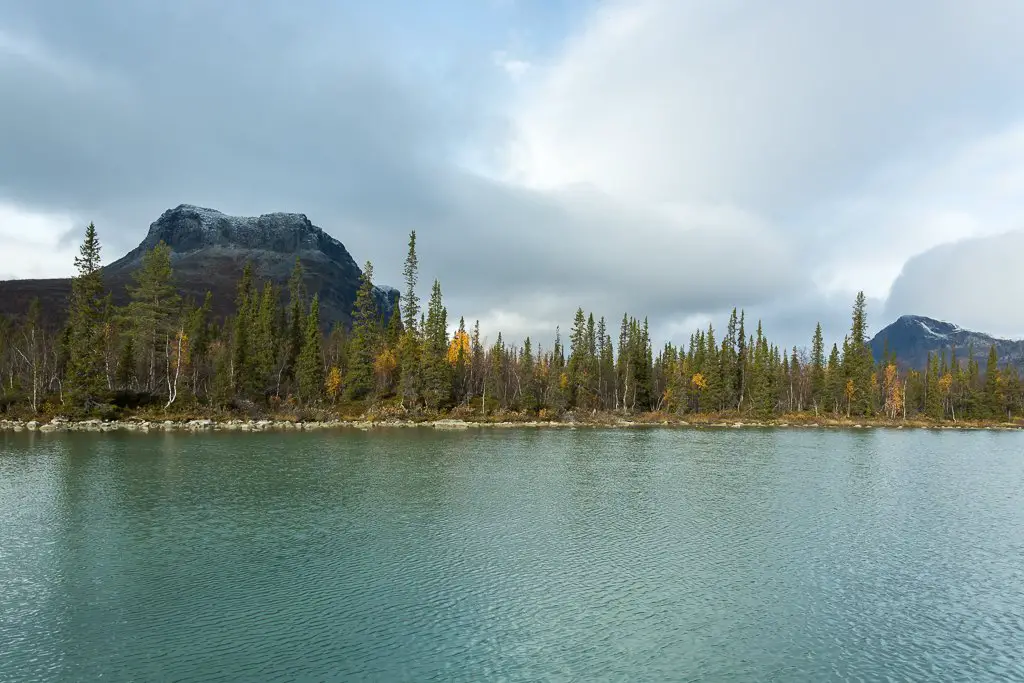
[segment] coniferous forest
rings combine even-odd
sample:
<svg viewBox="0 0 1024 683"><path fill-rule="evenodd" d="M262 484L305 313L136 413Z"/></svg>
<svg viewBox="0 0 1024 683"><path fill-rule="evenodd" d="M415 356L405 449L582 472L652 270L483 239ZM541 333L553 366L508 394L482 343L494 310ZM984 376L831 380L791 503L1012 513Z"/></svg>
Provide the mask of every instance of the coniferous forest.
<svg viewBox="0 0 1024 683"><path fill-rule="evenodd" d="M112 418L133 415L275 415L300 419L312 415L412 418L447 415L469 419L573 419L586 416L655 414L663 418L710 415L768 419L804 415L820 419L933 420L1002 422L1019 418L1024 410L1024 390L1017 367L1001 363L994 348L930 357L925 368L903 368L892 354L874 360L868 343L865 296L861 292L854 302L848 335L840 342L827 345L819 323L806 348L784 349L771 342L759 323L734 310L721 332L712 327L694 332L685 346L653 347L646 320L627 315L610 322L578 309L565 335L558 329L551 349L525 339L518 346L504 342L500 331L492 343L484 341L477 322L470 327L461 319L452 335L439 281L434 281L425 306L420 302L415 231L410 235L404 269L405 291L395 312L387 318L378 309L373 293L373 267L367 262L352 313L352 328L322 326L317 294L305 291L298 259L286 292L258 279L247 265L238 284L233 315L219 321L212 318L210 294L204 301L183 300L176 289L170 249L162 243L146 254L133 279L127 306L115 307L102 279L99 237L90 223L77 258L65 326L48 330L37 300L20 320L0 318L0 414L11 416L55 415Z"/></svg>

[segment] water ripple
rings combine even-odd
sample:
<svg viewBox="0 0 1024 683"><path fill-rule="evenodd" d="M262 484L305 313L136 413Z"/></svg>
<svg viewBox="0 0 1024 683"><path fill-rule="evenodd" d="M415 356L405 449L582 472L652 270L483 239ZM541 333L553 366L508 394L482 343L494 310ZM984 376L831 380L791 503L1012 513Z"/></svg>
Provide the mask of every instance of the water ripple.
<svg viewBox="0 0 1024 683"><path fill-rule="evenodd" d="M899 432L667 431L608 432L539 430L472 433L407 432L264 435L0 435L0 681L92 680L259 681L321 680L530 681L658 680L699 681L1024 680L1024 441L1019 434Z"/></svg>

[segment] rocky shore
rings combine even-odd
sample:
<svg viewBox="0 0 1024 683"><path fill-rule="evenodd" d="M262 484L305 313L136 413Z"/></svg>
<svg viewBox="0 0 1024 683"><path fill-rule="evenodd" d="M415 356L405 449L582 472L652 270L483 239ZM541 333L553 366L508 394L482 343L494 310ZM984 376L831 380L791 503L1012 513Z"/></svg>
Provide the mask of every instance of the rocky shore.
<svg viewBox="0 0 1024 683"><path fill-rule="evenodd" d="M327 420L323 421L255 420L232 419L228 420L197 419L185 420L148 420L137 418L107 421L96 419L74 421L58 417L48 421L0 420L0 432L38 432L43 433L66 432L210 432L215 431L238 432L295 431L313 431L331 429L354 429L363 430L397 428L429 428L437 430L465 430L475 428L714 428L722 429L757 428L794 428L798 429L831 428L860 429L883 428L893 429L916 428L954 430L976 429L1021 431L1024 427L1016 425L991 425L940 423L933 424L813 422L791 423L782 421L768 422L739 420L690 422L679 420L636 420L616 419L581 421L570 420L552 421L516 421L494 422L445 419L420 421L389 419L385 420Z"/></svg>

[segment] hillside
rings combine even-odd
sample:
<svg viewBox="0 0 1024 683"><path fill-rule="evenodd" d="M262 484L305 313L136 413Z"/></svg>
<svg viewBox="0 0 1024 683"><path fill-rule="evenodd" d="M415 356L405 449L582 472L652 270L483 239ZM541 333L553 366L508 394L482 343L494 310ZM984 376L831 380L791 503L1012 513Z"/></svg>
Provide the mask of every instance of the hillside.
<svg viewBox="0 0 1024 683"><path fill-rule="evenodd" d="M220 316L233 310L237 283L246 262L251 262L258 281L268 279L281 286L286 284L298 256L305 270L304 284L310 293L319 293L322 319L328 327L336 321L348 324L362 272L342 243L313 224L304 214L276 213L253 217L229 216L213 209L181 204L163 213L150 227L146 238L131 252L103 268L104 282L118 304L127 302L126 285L132 283L131 273L140 265L143 255L162 240L171 248L176 283L182 294L201 302L207 291L212 291L214 314ZM45 315L54 324L62 321L70 289L70 279L0 281L0 315L21 316L25 311L31 298L39 297ZM378 304L388 316L398 298L398 291L389 287L377 287Z"/></svg>
<svg viewBox="0 0 1024 683"><path fill-rule="evenodd" d="M871 342L871 347L876 360L881 358L886 347L895 353L899 362L907 367L924 368L928 354L946 352L948 357L955 346L959 359L964 360L968 358L968 350L973 347L974 357L983 363L991 346L995 344L1001 365L1007 361L1024 368L1024 340L1013 340L999 339L983 333L967 330L950 323L922 316L904 315L875 335Z"/></svg>

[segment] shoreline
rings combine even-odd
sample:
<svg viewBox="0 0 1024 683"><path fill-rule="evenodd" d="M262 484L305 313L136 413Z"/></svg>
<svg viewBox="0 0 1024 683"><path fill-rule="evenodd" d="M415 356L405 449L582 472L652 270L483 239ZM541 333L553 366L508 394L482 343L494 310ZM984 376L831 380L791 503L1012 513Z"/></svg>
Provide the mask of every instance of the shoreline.
<svg viewBox="0 0 1024 683"><path fill-rule="evenodd" d="M634 419L603 417L596 419L532 420L497 421L447 418L417 420L397 419L336 419L303 421L284 419L189 419L167 420L136 418L104 421L99 419L71 420L56 418L48 421L36 420L0 420L0 433L132 432L139 433L164 432L282 432L336 430L358 430L362 431L413 428L455 431L492 428L497 429L679 429L857 429L993 431L1024 431L1024 425L1012 423L901 421L870 419L856 420L841 418L755 420L736 418L681 420L655 415L637 415Z"/></svg>

